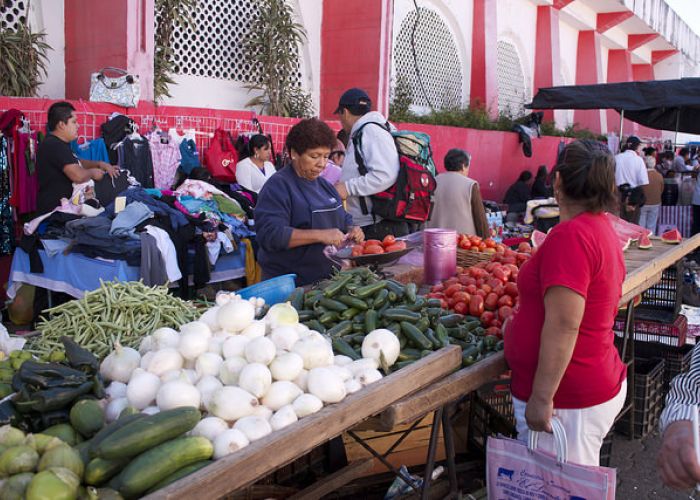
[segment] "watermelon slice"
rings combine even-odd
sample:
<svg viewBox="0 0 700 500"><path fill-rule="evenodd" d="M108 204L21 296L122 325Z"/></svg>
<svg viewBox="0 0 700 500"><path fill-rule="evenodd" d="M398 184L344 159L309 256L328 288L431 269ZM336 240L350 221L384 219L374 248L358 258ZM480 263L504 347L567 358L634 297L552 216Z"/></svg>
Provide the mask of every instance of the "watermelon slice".
<svg viewBox="0 0 700 500"><path fill-rule="evenodd" d="M619 240L621 245L621 249L623 252L627 250L632 242L633 240L628 238L626 239L621 237Z"/></svg>
<svg viewBox="0 0 700 500"><path fill-rule="evenodd" d="M648 235L644 235L639 239L638 244L638 248L641 249L648 249L652 248L652 243Z"/></svg>
<svg viewBox="0 0 700 500"><path fill-rule="evenodd" d="M539 230L534 230L531 236L531 240L533 248L536 248L540 246L544 241L547 235Z"/></svg>
<svg viewBox="0 0 700 500"><path fill-rule="evenodd" d="M682 240L682 236L680 232L676 229L672 229L662 234L661 238L664 243L673 244L679 244Z"/></svg>

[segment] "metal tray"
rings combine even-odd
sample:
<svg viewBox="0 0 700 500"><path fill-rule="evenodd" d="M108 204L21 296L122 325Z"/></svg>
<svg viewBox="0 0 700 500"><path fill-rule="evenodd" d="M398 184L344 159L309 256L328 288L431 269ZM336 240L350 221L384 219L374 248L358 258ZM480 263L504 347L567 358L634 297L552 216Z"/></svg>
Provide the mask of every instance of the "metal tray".
<svg viewBox="0 0 700 500"><path fill-rule="evenodd" d="M335 256L340 259L352 261L356 266L372 266L376 267L394 264L396 262L402 257L416 248L415 246L408 246L403 250L380 254L376 254L356 256L355 257L351 256L352 248L350 247L342 249Z"/></svg>

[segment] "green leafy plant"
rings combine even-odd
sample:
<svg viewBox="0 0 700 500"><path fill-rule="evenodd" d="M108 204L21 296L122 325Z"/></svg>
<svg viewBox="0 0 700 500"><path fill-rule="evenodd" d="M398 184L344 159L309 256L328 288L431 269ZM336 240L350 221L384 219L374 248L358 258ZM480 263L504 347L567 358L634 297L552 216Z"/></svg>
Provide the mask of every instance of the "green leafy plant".
<svg viewBox="0 0 700 500"><path fill-rule="evenodd" d="M45 32L33 33L27 22L28 17L25 13L24 23L19 23L16 29L0 29L0 95L23 97L35 97L38 88L47 73L47 52L52 49L45 41ZM27 14L29 10L29 1L27 1Z"/></svg>
<svg viewBox="0 0 700 500"><path fill-rule="evenodd" d="M389 113L392 120L401 122L406 120L405 118L409 116L411 106L413 102L413 93L410 84L405 76L399 75L397 78L392 100L390 104Z"/></svg>
<svg viewBox="0 0 700 500"><path fill-rule="evenodd" d="M245 62L251 67L256 67L261 69L246 87L251 91L257 91L262 93L248 102L245 106L261 106L261 112L272 115L288 117L301 117L310 116L313 112L313 105L310 95L301 89L296 79L299 63L298 47L306 41L306 33L303 27L294 21L292 7L284 0L255 0L260 14L251 21L248 36L243 40Z"/></svg>
<svg viewBox="0 0 700 500"><path fill-rule="evenodd" d="M154 61L154 99L157 103L165 97L171 97L168 86L176 84L171 75L174 71L174 64L172 58L172 48L173 34L176 26L186 29L191 29L193 25L191 14L196 9L196 0L155 0L155 14L156 19Z"/></svg>

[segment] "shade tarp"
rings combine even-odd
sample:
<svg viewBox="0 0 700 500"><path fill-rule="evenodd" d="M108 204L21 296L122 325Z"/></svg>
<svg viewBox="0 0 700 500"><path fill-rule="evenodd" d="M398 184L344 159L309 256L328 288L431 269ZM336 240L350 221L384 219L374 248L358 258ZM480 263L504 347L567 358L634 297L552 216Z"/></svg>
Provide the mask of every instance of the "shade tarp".
<svg viewBox="0 0 700 500"><path fill-rule="evenodd" d="M696 134L700 134L700 78L685 78L676 80L647 81L589 85L564 86L541 88L528 108L537 110L548 109L613 109L619 112L624 111L625 118L650 128Z"/></svg>

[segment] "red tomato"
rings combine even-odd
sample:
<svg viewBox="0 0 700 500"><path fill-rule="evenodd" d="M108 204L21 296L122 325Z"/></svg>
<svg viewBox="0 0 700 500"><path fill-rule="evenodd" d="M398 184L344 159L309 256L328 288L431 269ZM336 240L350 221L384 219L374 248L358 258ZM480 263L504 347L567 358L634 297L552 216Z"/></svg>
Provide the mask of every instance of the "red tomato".
<svg viewBox="0 0 700 500"><path fill-rule="evenodd" d="M467 313L469 309L466 303L460 301L455 303L453 309L456 313L461 314L467 314Z"/></svg>
<svg viewBox="0 0 700 500"><path fill-rule="evenodd" d="M495 318L495 313L491 311L485 311L480 317L481 324L485 327L488 327L490 324Z"/></svg>
<svg viewBox="0 0 700 500"><path fill-rule="evenodd" d="M517 261L515 255L511 255L513 256L505 256L501 259L502 263L507 265L508 264L515 265Z"/></svg>
<svg viewBox="0 0 700 500"><path fill-rule="evenodd" d="M494 250L496 246L496 242L491 238L487 238L484 242L487 248L494 248Z"/></svg>
<svg viewBox="0 0 700 500"><path fill-rule="evenodd" d="M518 296L518 289L516 284L512 282L510 282L505 284L505 294L506 294L514 298Z"/></svg>
<svg viewBox="0 0 700 500"><path fill-rule="evenodd" d="M495 293L491 292L491 293L487 294L484 304L486 310L491 311L497 310L499 296Z"/></svg>
<svg viewBox="0 0 700 500"><path fill-rule="evenodd" d="M469 294L463 291L459 291L455 293L454 293L452 297L455 301L460 302L469 302L470 298Z"/></svg>
<svg viewBox="0 0 700 500"><path fill-rule="evenodd" d="M491 272L495 269L500 267L500 264L492 261L493 262L489 262L486 266L485 269L487 272Z"/></svg>
<svg viewBox="0 0 700 500"><path fill-rule="evenodd" d="M488 294L491 292L492 292L493 287L492 287L488 284L485 283L481 285L481 290L482 290Z"/></svg>
<svg viewBox="0 0 700 500"><path fill-rule="evenodd" d="M485 329L485 336L492 335L496 336L500 339L502 338L501 329L496 327L492 326Z"/></svg>
<svg viewBox="0 0 700 500"><path fill-rule="evenodd" d="M432 286L431 289L432 292L440 292L444 290L445 288L443 284L442 283L438 283L438 284Z"/></svg>
<svg viewBox="0 0 700 500"><path fill-rule="evenodd" d="M519 271L519 269L516 265L512 264L506 264L503 266L511 271L511 274L520 272Z"/></svg>
<svg viewBox="0 0 700 500"><path fill-rule="evenodd" d="M386 235L382 241L383 246L390 246L396 243L396 239L394 235Z"/></svg>
<svg viewBox="0 0 700 500"><path fill-rule="evenodd" d="M495 246L497 253L502 254L504 254L506 249L506 246L500 243L499 243Z"/></svg>
<svg viewBox="0 0 700 500"><path fill-rule="evenodd" d="M458 244L459 248L465 250L471 250L472 246L471 242L468 240L460 240Z"/></svg>
<svg viewBox="0 0 700 500"><path fill-rule="evenodd" d="M441 308L444 309L449 309L449 305L446 299L442 298L441 299Z"/></svg>
<svg viewBox="0 0 700 500"><path fill-rule="evenodd" d="M476 295L481 296L483 298L485 298L487 294L487 292L486 291L482 289L478 289L476 292Z"/></svg>
<svg viewBox="0 0 700 500"><path fill-rule="evenodd" d="M473 247L474 246L478 246L482 241L482 239L478 236L473 235L468 237Z"/></svg>
<svg viewBox="0 0 700 500"><path fill-rule="evenodd" d="M446 289L444 293L445 293L446 297L451 297L457 292L463 291L462 290L462 285L458 284L452 284Z"/></svg>
<svg viewBox="0 0 700 500"><path fill-rule="evenodd" d="M525 253L518 253L516 256L516 261L518 266L520 266L526 261L530 258L530 255Z"/></svg>
<svg viewBox="0 0 700 500"><path fill-rule="evenodd" d="M466 285L476 285L476 279L472 277L468 277Z"/></svg>
<svg viewBox="0 0 700 500"><path fill-rule="evenodd" d="M496 287L494 287L493 292L497 294L499 297L503 295L505 292L505 286L502 284L500 284Z"/></svg>
<svg viewBox="0 0 700 500"><path fill-rule="evenodd" d="M494 269L494 270L492 274L495 278L505 283L506 282L508 281L508 276L504 270L505 269L498 267L500 268Z"/></svg>
<svg viewBox="0 0 700 500"><path fill-rule="evenodd" d="M451 309L453 308L456 303L456 302L453 297L448 297L447 300L448 308Z"/></svg>
<svg viewBox="0 0 700 500"><path fill-rule="evenodd" d="M379 240L374 239L370 239L365 241L364 244L365 248L366 246L375 245L382 246L382 242Z"/></svg>
<svg viewBox="0 0 700 500"><path fill-rule="evenodd" d="M468 285L465 287L465 291L471 295L472 295L476 294L477 290L477 286L474 284L470 284L472 285Z"/></svg>
<svg viewBox="0 0 700 500"><path fill-rule="evenodd" d="M354 245L352 248L352 256L355 257L362 255L363 255L364 251L364 249L363 245Z"/></svg>
<svg viewBox="0 0 700 500"><path fill-rule="evenodd" d="M492 289L494 289L500 286L503 286L503 282L501 280L494 278L492 278L488 280L487 283Z"/></svg>
<svg viewBox="0 0 700 500"><path fill-rule="evenodd" d="M509 295L504 295L498 299L498 305L501 306L507 306L512 307L513 305L513 298Z"/></svg>
<svg viewBox="0 0 700 500"><path fill-rule="evenodd" d="M368 245L364 247L364 254L381 254L385 252L384 249L381 245Z"/></svg>
<svg viewBox="0 0 700 500"><path fill-rule="evenodd" d="M404 250L406 249L406 243L403 241L398 241L393 244L386 246L385 247L385 251L388 252L394 252Z"/></svg>
<svg viewBox="0 0 700 500"><path fill-rule="evenodd" d="M467 274L460 274L458 277L459 283L463 285L467 285L471 282L468 280L472 280L474 278L470 278Z"/></svg>
<svg viewBox="0 0 700 500"><path fill-rule="evenodd" d="M505 321L507 318L511 317L513 312L512 307L506 305L502 305L498 310L498 316L501 321Z"/></svg>
<svg viewBox="0 0 700 500"><path fill-rule="evenodd" d="M517 252L521 252L526 253L530 253L532 249L531 245L527 242L521 242L518 246Z"/></svg>
<svg viewBox="0 0 700 500"><path fill-rule="evenodd" d="M484 300L482 296L476 295L477 296L472 296L470 301L469 308L469 314L476 317L480 317L484 310Z"/></svg>
<svg viewBox="0 0 700 500"><path fill-rule="evenodd" d="M478 249L480 252L484 252L485 251L487 247L485 243L483 242L482 242L478 244Z"/></svg>
<svg viewBox="0 0 700 500"><path fill-rule="evenodd" d="M455 271L457 275L463 274L464 272L464 268L461 266L456 266L456 271Z"/></svg>
<svg viewBox="0 0 700 500"><path fill-rule="evenodd" d="M496 318L493 318L495 319L491 322L490 326L500 328L502 327L502 321Z"/></svg>
<svg viewBox="0 0 700 500"><path fill-rule="evenodd" d="M458 283L458 279L455 277L451 277L443 282L443 284L446 288L454 284L456 284Z"/></svg>

